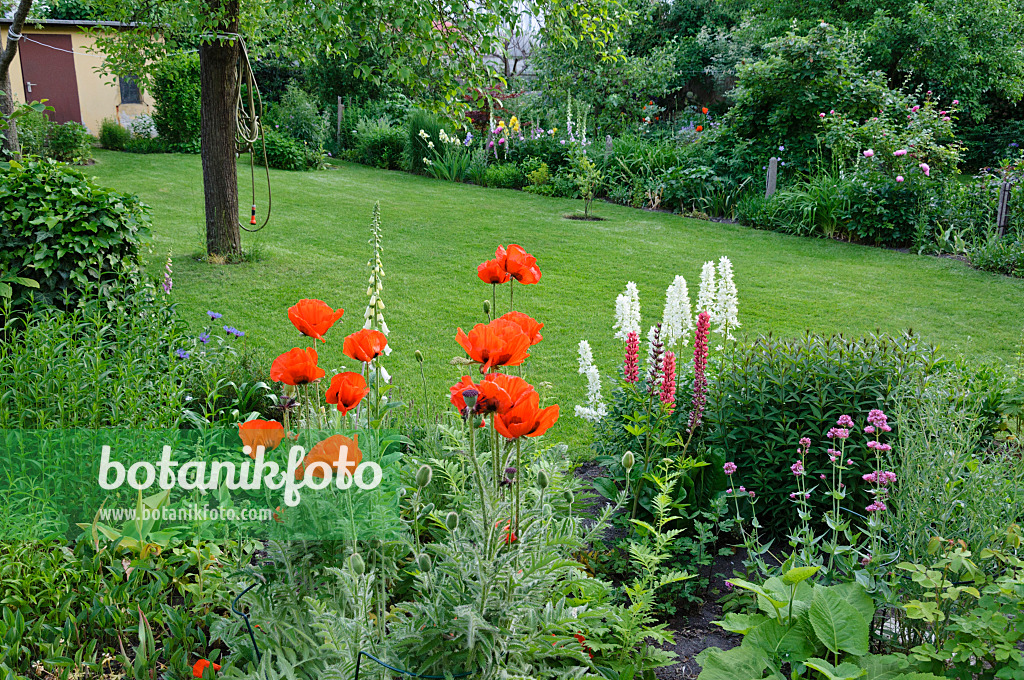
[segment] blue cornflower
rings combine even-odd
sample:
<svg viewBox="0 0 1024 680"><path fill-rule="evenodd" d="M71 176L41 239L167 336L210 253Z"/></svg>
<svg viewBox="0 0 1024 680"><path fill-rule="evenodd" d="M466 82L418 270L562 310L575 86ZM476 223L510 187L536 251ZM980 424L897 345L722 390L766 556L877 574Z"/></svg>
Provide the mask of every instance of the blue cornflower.
<svg viewBox="0 0 1024 680"><path fill-rule="evenodd" d="M210 318L214 320L219 319L223 316L221 313L219 313L212 311L208 311L207 313Z"/></svg>
<svg viewBox="0 0 1024 680"><path fill-rule="evenodd" d="M231 335L238 337L244 337L245 333L231 326L224 326L223 328L225 332Z"/></svg>
<svg viewBox="0 0 1024 680"><path fill-rule="evenodd" d="M211 336L209 332L202 332L198 337L198 339L201 343L206 344L209 342Z"/></svg>
<svg viewBox="0 0 1024 680"><path fill-rule="evenodd" d="M188 352L180 348L175 351L176 356L180 359L188 359L190 355Z"/></svg>

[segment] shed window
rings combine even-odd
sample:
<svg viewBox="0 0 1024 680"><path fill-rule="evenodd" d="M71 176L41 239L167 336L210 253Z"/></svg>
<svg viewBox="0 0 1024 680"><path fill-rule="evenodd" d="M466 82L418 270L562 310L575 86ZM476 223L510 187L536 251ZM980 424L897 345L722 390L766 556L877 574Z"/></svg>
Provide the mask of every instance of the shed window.
<svg viewBox="0 0 1024 680"><path fill-rule="evenodd" d="M132 76L120 76L119 79L121 102L123 104L138 104L142 103L141 97L141 93L135 78Z"/></svg>

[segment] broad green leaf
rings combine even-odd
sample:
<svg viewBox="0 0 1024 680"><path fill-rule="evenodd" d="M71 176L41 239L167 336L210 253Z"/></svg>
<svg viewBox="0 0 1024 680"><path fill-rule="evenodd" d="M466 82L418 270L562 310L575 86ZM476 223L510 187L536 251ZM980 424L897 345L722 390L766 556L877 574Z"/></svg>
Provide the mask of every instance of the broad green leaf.
<svg viewBox="0 0 1024 680"><path fill-rule="evenodd" d="M828 592L837 592L852 606L857 610L868 624L873 620L876 609L873 599L859 583L851 582L827 587Z"/></svg>
<svg viewBox="0 0 1024 680"><path fill-rule="evenodd" d="M820 570L820 566L806 566L802 567L798 567L788 570L782 577L783 584L791 586L806 580L812 576Z"/></svg>
<svg viewBox="0 0 1024 680"><path fill-rule="evenodd" d="M820 672L829 680L855 680L862 677L866 674L865 670L854 664L845 662L836 667L831 665L828 661L821 659L816 658L805 661L806 666Z"/></svg>
<svg viewBox="0 0 1024 680"><path fill-rule="evenodd" d="M782 662L799 663L804 661L815 653L815 647L811 640L812 632L804 623L798 623L792 626L778 623L775 619L769 619L750 632L744 640L761 648L769 658Z"/></svg>
<svg viewBox="0 0 1024 680"><path fill-rule="evenodd" d="M768 666L768 661L759 649L742 644L740 646L724 652L717 648L709 648L698 655L697 660L703 669L697 680L750 680L762 677L764 669Z"/></svg>
<svg viewBox="0 0 1024 680"><path fill-rule="evenodd" d="M901 656L893 655L870 655L858 659L859 665L867 671L867 673L864 680L892 680L903 672L909 666L909 662Z"/></svg>
<svg viewBox="0 0 1024 680"><path fill-rule="evenodd" d="M724 615L722 620L711 622L717 625L728 631L745 635L762 623L768 619L760 614L748 614L728 613Z"/></svg>
<svg viewBox="0 0 1024 680"><path fill-rule="evenodd" d="M838 593L829 591L825 588L816 585L809 613L809 620L818 639L832 652L845 651L858 656L866 655L869 651L868 644L869 625L857 610Z"/></svg>

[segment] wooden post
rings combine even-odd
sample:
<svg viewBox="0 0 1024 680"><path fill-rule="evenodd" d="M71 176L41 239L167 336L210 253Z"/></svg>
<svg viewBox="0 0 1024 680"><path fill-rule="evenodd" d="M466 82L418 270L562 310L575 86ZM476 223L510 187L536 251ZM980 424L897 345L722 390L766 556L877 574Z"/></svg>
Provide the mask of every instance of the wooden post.
<svg viewBox="0 0 1024 680"><path fill-rule="evenodd" d="M997 213L997 226L1000 237L1005 236L1007 230L1009 214L1008 213L1008 205L1011 189L1011 185L1007 182L1002 182L1000 189Z"/></svg>
<svg viewBox="0 0 1024 680"><path fill-rule="evenodd" d="M765 197L769 198L776 192L777 182L778 158L773 156L769 161L766 183L766 190Z"/></svg>
<svg viewBox="0 0 1024 680"><path fill-rule="evenodd" d="M337 113L337 126L336 141L340 149L341 139L341 130L343 114L344 110L344 106L342 102L342 97L339 95L337 98L337 104L338 108Z"/></svg>

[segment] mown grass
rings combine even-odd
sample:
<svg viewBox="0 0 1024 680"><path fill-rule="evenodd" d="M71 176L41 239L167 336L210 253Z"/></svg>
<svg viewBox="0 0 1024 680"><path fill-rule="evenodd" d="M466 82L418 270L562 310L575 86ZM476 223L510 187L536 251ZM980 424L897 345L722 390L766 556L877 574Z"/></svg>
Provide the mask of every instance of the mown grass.
<svg viewBox="0 0 1024 680"><path fill-rule="evenodd" d="M622 348L611 336L614 299L629 279L638 282L646 326L660 319L665 289L677 273L686 277L695 298L702 262L725 254L733 261L740 298L741 335L770 332L788 337L805 331L861 334L876 330L896 332L911 328L929 341L979 359L1007 360L1013 353L1024 323L1024 282L975 271L960 262L822 240L802 238L598 203L601 222L566 221L562 215L581 209L580 202L456 184L348 164L334 170L311 173L272 171L274 215L267 229L255 237L244 233L243 244L256 244L263 257L247 264L214 266L192 257L201 247L203 212L200 161L196 155L138 155L99 151L90 172L105 184L138 194L153 208L154 240L147 266L157 276L169 249L175 255L173 299L199 330L209 309L224 313L222 322L246 331L246 341L265 351L268 359L301 343L285 313L298 298L315 297L347 310L321 353L321 365L330 371L345 364L340 340L361 326L366 299L368 225L374 201L380 201L385 233L386 315L394 351L385 364L407 396L421 401L422 388L413 350L423 351L430 398L440 407L461 370L448 362L461 351L454 341L455 329L483 321L483 302L492 290L476 278L476 264L491 257L497 244L519 243L536 256L544 277L539 285L516 289L516 307L545 323L543 343L535 347L526 374L534 383L550 382L549 397L562 405L562 418L553 434L585 446L587 425L571 414L584 395L584 380L577 373L577 343L587 337L602 368L611 373ZM241 160L242 207L248 216L248 166ZM507 289L498 294L498 314L508 311ZM256 190L263 218L262 185Z"/></svg>

